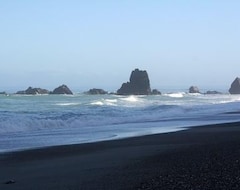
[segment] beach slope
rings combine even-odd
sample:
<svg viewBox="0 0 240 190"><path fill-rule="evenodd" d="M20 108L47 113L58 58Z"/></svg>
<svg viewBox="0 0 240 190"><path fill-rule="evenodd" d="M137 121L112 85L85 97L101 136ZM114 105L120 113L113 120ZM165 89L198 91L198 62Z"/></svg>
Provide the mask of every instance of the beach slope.
<svg viewBox="0 0 240 190"><path fill-rule="evenodd" d="M222 124L196 127L183 131L117 140L85 144L60 146L10 153L0 154L0 189L9 190L34 189L38 190L55 189L61 190L94 189L172 189L192 189L197 190L212 189L240 189L240 123L227 123Z"/></svg>

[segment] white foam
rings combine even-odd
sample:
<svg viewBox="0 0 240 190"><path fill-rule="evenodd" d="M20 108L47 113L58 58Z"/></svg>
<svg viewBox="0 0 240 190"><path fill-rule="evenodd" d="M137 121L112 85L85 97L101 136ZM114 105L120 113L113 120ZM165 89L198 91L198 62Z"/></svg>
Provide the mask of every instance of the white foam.
<svg viewBox="0 0 240 190"><path fill-rule="evenodd" d="M77 103L70 102L66 103L58 103L55 105L60 106L76 106L81 104L82 103Z"/></svg>
<svg viewBox="0 0 240 190"><path fill-rule="evenodd" d="M203 94L200 93L188 93L189 96L199 96Z"/></svg>
<svg viewBox="0 0 240 190"><path fill-rule="evenodd" d="M15 149L22 143L27 147L34 143L37 138L41 146L46 145L62 143L74 142L93 141L107 137L109 137L113 134L120 136L125 136L130 134L134 136L143 134L163 132L166 128L168 132L170 126L179 128L180 123L182 126L200 124L204 122L208 123L214 120L223 121L225 118L227 122L239 118L238 114L223 114L229 112L235 112L239 111L240 105L240 96L224 95L218 95L212 96L208 95L194 96L180 92L175 93L165 94L161 96L117 96L113 95L99 96L91 96L87 95L75 96L35 96L27 97L25 96L1 97L0 102L0 152L2 147L9 149Z"/></svg>
<svg viewBox="0 0 240 190"><path fill-rule="evenodd" d="M117 99L104 99L96 101L90 103L90 105L94 105L103 106L103 105L110 106L117 106L116 103L117 103Z"/></svg>
<svg viewBox="0 0 240 190"><path fill-rule="evenodd" d="M101 101L97 101L90 103L92 105L96 105L101 106L105 104Z"/></svg>
<svg viewBox="0 0 240 190"><path fill-rule="evenodd" d="M184 92L180 92L178 93L174 93L164 94L167 96L174 98L180 98L184 97L185 93Z"/></svg>
<svg viewBox="0 0 240 190"><path fill-rule="evenodd" d="M117 103L118 100L116 99L107 99L104 101L112 103Z"/></svg>
<svg viewBox="0 0 240 190"><path fill-rule="evenodd" d="M127 98L122 98L122 100L130 102L136 102L140 101L138 97L136 96L130 95L132 96L125 97Z"/></svg>

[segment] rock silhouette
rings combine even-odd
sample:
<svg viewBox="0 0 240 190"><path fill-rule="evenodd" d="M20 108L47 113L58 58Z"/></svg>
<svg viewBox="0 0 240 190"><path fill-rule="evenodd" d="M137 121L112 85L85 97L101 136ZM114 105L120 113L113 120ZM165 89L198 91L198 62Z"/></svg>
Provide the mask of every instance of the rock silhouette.
<svg viewBox="0 0 240 190"><path fill-rule="evenodd" d="M200 92L197 86L191 86L189 89L189 93L200 93Z"/></svg>
<svg viewBox="0 0 240 190"><path fill-rule="evenodd" d="M55 88L53 92L50 93L52 94L67 94L72 95L73 94L71 90L65 85L62 85L60 86L56 88Z"/></svg>
<svg viewBox="0 0 240 190"><path fill-rule="evenodd" d="M240 78L237 77L232 83L230 88L229 91L230 94L240 94Z"/></svg>
<svg viewBox="0 0 240 190"><path fill-rule="evenodd" d="M103 94L107 94L108 92L102 89L92 88L94 89L91 89L85 93L92 95Z"/></svg>
<svg viewBox="0 0 240 190"><path fill-rule="evenodd" d="M29 87L29 88L23 91L19 91L15 94L20 94L25 95L23 94L27 95L31 95L44 94L49 94L49 91L45 89L39 88L35 88Z"/></svg>
<svg viewBox="0 0 240 190"><path fill-rule="evenodd" d="M161 95L161 92L159 90L155 89L153 89L151 94L154 95Z"/></svg>
<svg viewBox="0 0 240 190"><path fill-rule="evenodd" d="M130 82L124 83L122 85L120 89L118 89L117 94L120 95L147 95L151 94L150 82L148 76L147 72L146 71L142 71L138 69L134 69L136 70L132 71L130 78Z"/></svg>
<svg viewBox="0 0 240 190"><path fill-rule="evenodd" d="M204 94L214 95L215 94L221 94L221 92L215 91L208 91Z"/></svg>

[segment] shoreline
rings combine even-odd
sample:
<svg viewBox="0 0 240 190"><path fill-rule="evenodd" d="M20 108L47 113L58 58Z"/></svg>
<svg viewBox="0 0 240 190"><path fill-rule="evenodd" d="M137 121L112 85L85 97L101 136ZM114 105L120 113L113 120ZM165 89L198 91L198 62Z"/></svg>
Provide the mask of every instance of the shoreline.
<svg viewBox="0 0 240 190"><path fill-rule="evenodd" d="M113 135L112 137L95 140L86 141L82 142L65 144L49 145L36 147L32 147L19 149L15 149L0 151L0 156L6 154L12 154L22 152L26 152L33 151L56 148L59 148L67 146L77 146L93 144L98 143L103 143L108 142L125 140L133 138L139 138L147 136L157 135L164 134L173 133L190 129L193 127L197 127L200 125L195 125L197 126L188 127L190 126L185 127L183 126L172 130L168 130L163 132L145 133L141 135L129 135L131 136Z"/></svg>
<svg viewBox="0 0 240 190"><path fill-rule="evenodd" d="M203 187L199 189L215 189L224 189L225 184L234 189L233 184L240 184L240 172L236 169L240 164L240 122L234 122L189 128L185 130L174 132L133 137L121 139L81 144L55 146L0 154L0 189L108 189L176 189L176 183L183 189L189 189L197 185ZM207 177L208 175L217 177L215 179ZM5 184L12 180L13 184ZM225 172L224 176L219 174ZM219 185L218 182L224 183Z"/></svg>
<svg viewBox="0 0 240 190"><path fill-rule="evenodd" d="M54 145L50 145L38 147L34 147L18 149L14 149L6 151L0 151L0 157L1 159L1 155L8 154L12 154L24 152L32 152L40 150L56 149L61 149L61 147L65 147L74 146L82 146L94 144L99 143L106 143L116 141L122 141L126 140L135 139L141 138L161 135L166 134L177 133L183 131L195 129L205 127L209 127L226 125L230 124L231 125L237 124L238 126L238 122L240 125L240 121L228 121L230 122L226 122L220 123L222 122L206 124L194 125L183 126L172 129L172 126L171 128L172 130L164 132L148 133L141 135L125 136L119 137L117 136L112 138L108 138L100 140L94 141L74 143ZM225 114L234 114L230 112ZM239 114L240 112L234 112L235 115L235 113Z"/></svg>
<svg viewBox="0 0 240 190"><path fill-rule="evenodd" d="M36 150L62 147L67 146L78 146L88 144L98 143L105 142L131 139L132 138L139 138L147 136L159 135L163 134L176 133L181 131L190 130L194 128L196 128L208 126L220 125L229 124L240 123L240 121L227 121L222 123L220 122L216 122L204 124L186 125L185 127L184 125L177 127L170 127L170 129L167 129L161 130L161 132L144 133L139 135L126 135L128 136L117 135L109 138L105 138L96 140L92 140L83 142L71 143L62 144L50 145L31 147L26 148L8 149L1 151L0 152L0 156L3 154L8 154L20 152L32 151ZM240 112L230 112L228 113L224 113L227 114L239 114Z"/></svg>

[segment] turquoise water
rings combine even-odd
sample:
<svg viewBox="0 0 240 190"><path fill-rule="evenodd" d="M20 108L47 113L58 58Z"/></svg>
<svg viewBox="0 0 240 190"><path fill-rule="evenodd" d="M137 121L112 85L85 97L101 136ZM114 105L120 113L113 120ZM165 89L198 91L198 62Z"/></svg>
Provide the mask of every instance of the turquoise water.
<svg viewBox="0 0 240 190"><path fill-rule="evenodd" d="M185 127L206 124L218 123L236 121L240 120L238 112L240 111L240 96L227 94L215 95L189 94L182 92L165 94L159 96L128 96L106 95L87 95L83 94L67 95L44 95L30 96L8 95L10 96L0 95L0 152L17 150L48 146L79 143L100 141L135 136L181 130Z"/></svg>

